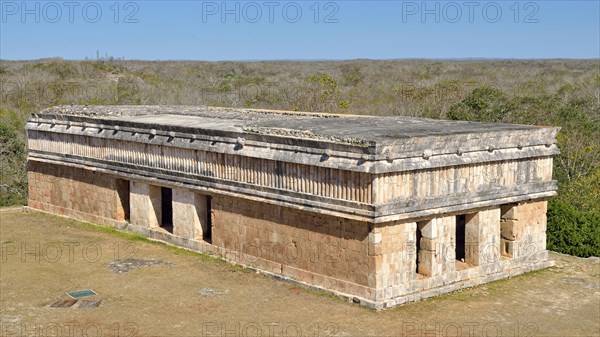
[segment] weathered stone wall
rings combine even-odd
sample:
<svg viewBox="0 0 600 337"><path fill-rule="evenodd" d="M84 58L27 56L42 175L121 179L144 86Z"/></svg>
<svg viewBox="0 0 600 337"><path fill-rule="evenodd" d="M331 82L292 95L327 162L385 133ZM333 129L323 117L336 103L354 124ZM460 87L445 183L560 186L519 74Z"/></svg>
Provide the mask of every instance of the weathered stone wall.
<svg viewBox="0 0 600 337"><path fill-rule="evenodd" d="M375 265L375 292L372 300L390 306L458 289L467 286L493 281L507 276L541 268L553 264L547 260L547 252L545 246L545 201L538 201L504 207L501 221L501 207L494 207L470 210L464 213L464 247L457 247L457 239L458 214L449 214L415 222L403 222L399 221L376 225L369 237L369 254ZM502 252L502 244L509 241L507 237L511 238L509 246L514 257ZM456 252L464 249L464 261L457 260Z"/></svg>
<svg viewBox="0 0 600 337"><path fill-rule="evenodd" d="M420 221L399 221L375 225L360 222L233 198L216 196L213 200L213 243L221 252L228 259L300 281L358 297L387 306L438 294L465 286L479 284L548 265L545 247L545 234L541 230L545 227L544 202L526 203L512 213L515 218L524 212L535 213L528 216L536 221L512 222L519 238L536 241L535 245L528 245L520 260L501 256L500 207L470 210L465 215L464 250L465 262L457 261L455 257L457 214L451 214ZM420 250L417 252L417 229L420 233Z"/></svg>
<svg viewBox="0 0 600 337"><path fill-rule="evenodd" d="M447 130L438 130L414 141L404 137L395 138L397 130L383 138L375 136L378 141L359 146L312 139L277 137L268 142L266 136L253 133L237 133L235 124L215 134L213 129L192 132L184 127L175 133L172 118L149 115L142 124L125 119L107 120L77 116L52 116L34 117L27 123L30 157L73 166L92 166L101 170L134 179L148 177L193 185L222 194L233 193L235 197L247 198L281 206L313 211L360 221L378 223L436 216L437 214L545 198L555 194L556 182L552 180L552 156L559 152L552 140L557 130L533 128L526 132L512 126L505 130L490 133L477 130L477 136L450 133L440 138ZM213 125L214 119L203 121L217 128L223 127L221 115L218 125ZM399 128L405 127L409 121L397 120ZM197 120L188 118L188 122L201 127ZM500 143L486 143L483 139L493 140ZM178 117L175 124L184 123ZM356 120L360 124L367 120Z"/></svg>
<svg viewBox="0 0 600 337"><path fill-rule="evenodd" d="M112 224L124 221L127 215L128 182L113 176L88 170L33 161L28 161L28 180L29 186L28 203L29 207L57 214L76 218L82 220L105 224Z"/></svg>
<svg viewBox="0 0 600 337"><path fill-rule="evenodd" d="M372 288L376 288L375 270L376 266L369 235L369 227L367 223L324 215L234 198L215 196L212 203L213 211L213 244L228 251L223 254L229 259L301 281L369 299L374 295Z"/></svg>
<svg viewBox="0 0 600 337"><path fill-rule="evenodd" d="M161 209L161 191L160 187L141 182L133 181L130 184L131 223L148 228L155 228L160 227L162 214Z"/></svg>
<svg viewBox="0 0 600 337"><path fill-rule="evenodd" d="M161 229L161 187L149 181L129 181L105 174L78 168L31 161L29 165L30 192L29 207L84 220L113 225L130 219L131 229L148 236L224 257L229 260L301 282L365 300L364 304L379 308L411 301L549 266L545 248L546 200L470 210L464 213L464 261L456 261L458 214L443 214L432 218L374 224L217 194L208 195L194 190L172 186L173 233Z"/></svg>
<svg viewBox="0 0 600 337"><path fill-rule="evenodd" d="M210 233L208 207L210 197L190 190L179 188L175 188L173 192L173 234L180 237L196 240L204 240Z"/></svg>
<svg viewBox="0 0 600 337"><path fill-rule="evenodd" d="M29 147L31 151L66 154L72 157L117 162L135 166L139 169L146 167L180 173L250 184L255 188L261 186L306 194L367 203L371 203L371 192L372 174L352 171L265 159L249 157L252 153L231 154L214 152L199 149L176 147L172 142L147 144L138 136L133 136L126 140L105 138L97 134L86 135L46 132L29 130Z"/></svg>
<svg viewBox="0 0 600 337"><path fill-rule="evenodd" d="M376 285L377 289L375 299L381 301L401 297L427 288L430 283L427 279L432 278L438 280L450 277L455 270L454 249L455 216L445 216L417 222L412 221L404 222L400 221L380 224L375 227L371 236L377 238L370 243L370 256L375 261L376 271ZM417 246L417 230L421 235Z"/></svg>
<svg viewBox="0 0 600 337"><path fill-rule="evenodd" d="M426 200L431 203L432 198L481 192L490 190L497 192L502 189L510 189L521 185L548 182L552 180L552 157L530 158L515 160L509 160L453 166L431 169L389 173L376 175L374 186L374 203L380 203L393 202L398 203L403 201Z"/></svg>
<svg viewBox="0 0 600 337"><path fill-rule="evenodd" d="M555 143L556 128L548 128L391 118L326 117L319 115L289 117L287 113L172 107L57 107L28 120L30 197L29 205L33 208L101 224L121 225L128 221L127 230L207 253L297 281L355 297L374 307L390 306L486 282L548 266L546 244L546 199L555 194L556 182L552 180L552 156L559 153Z"/></svg>
<svg viewBox="0 0 600 337"><path fill-rule="evenodd" d="M465 236L466 251L465 256L465 262L470 265L477 266L500 261L500 208L493 208L491 209L481 210L475 213L468 214L466 217Z"/></svg>
<svg viewBox="0 0 600 337"><path fill-rule="evenodd" d="M502 235L501 250L502 254L511 258L528 260L533 259L543 259L547 255L546 246L546 238L547 220L546 216L547 208L547 201L536 201L510 205L506 205L501 208L501 231Z"/></svg>
<svg viewBox="0 0 600 337"><path fill-rule="evenodd" d="M375 278L376 291L375 298L377 299L397 297L405 293L409 292L410 281L414 278L416 266L416 261L414 253L414 247L416 236L416 222L393 222L395 223L380 224L376 225L370 235L369 246L369 257L373 262L376 271Z"/></svg>

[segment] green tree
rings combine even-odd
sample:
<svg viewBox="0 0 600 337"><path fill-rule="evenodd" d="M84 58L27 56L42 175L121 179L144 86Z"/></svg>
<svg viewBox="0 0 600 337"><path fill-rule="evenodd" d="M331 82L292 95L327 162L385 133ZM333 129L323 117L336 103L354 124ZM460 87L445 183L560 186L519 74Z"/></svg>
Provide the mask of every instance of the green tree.
<svg viewBox="0 0 600 337"><path fill-rule="evenodd" d="M549 250L582 257L596 256L600 256L600 215L593 212L582 212L572 205L559 199L549 201L547 236L547 245Z"/></svg>
<svg viewBox="0 0 600 337"><path fill-rule="evenodd" d="M461 120L485 122L501 122L507 114L512 108L512 104L503 92L497 89L489 87L481 87L473 90L466 98L459 102L452 105L449 110L448 117L454 120Z"/></svg>
<svg viewBox="0 0 600 337"><path fill-rule="evenodd" d="M0 109L0 202L0 206L4 206L18 204L25 204L27 190L26 167L26 149L21 130L24 125L24 121L15 112L5 109Z"/></svg>

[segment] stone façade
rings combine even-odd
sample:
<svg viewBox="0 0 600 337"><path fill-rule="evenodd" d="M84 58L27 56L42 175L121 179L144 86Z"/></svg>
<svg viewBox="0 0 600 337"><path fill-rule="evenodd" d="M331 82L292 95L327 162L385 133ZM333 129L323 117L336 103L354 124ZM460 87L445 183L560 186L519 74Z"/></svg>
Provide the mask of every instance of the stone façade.
<svg viewBox="0 0 600 337"><path fill-rule="evenodd" d="M35 209L128 230L207 253L299 283L339 294L379 309L550 266L546 249L546 200L555 194L556 182L552 180L552 157L558 153L555 138L559 128L436 120L401 117L374 117L186 106L66 106L50 108L31 116L27 124L29 143L29 207Z"/></svg>

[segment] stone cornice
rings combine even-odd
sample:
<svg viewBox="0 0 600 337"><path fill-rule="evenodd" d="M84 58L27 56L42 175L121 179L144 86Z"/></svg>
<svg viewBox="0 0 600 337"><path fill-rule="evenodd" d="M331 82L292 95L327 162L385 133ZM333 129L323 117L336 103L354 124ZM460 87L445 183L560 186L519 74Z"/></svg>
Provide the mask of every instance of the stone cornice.
<svg viewBox="0 0 600 337"><path fill-rule="evenodd" d="M226 132L176 126L169 126L78 116L46 115L31 118L25 127L30 130L77 135L192 149L257 158L261 158L324 167L376 174L417 170L433 168L536 157L544 157L558 155L559 151L554 138L557 132L556 128L540 128L520 133L508 130L479 134L440 135L405 139L394 145L375 144L364 147L305 139L258 135L250 133Z"/></svg>

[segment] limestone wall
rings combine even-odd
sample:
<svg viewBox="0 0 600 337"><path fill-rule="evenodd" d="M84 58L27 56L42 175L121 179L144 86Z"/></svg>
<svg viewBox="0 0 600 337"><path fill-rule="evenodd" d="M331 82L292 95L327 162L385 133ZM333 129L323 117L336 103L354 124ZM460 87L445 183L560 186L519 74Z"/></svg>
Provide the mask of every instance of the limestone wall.
<svg viewBox="0 0 600 337"><path fill-rule="evenodd" d="M161 199L161 186L149 181L123 180L115 176L82 169L32 161L29 165L30 192L29 207L97 223L117 225L128 219L132 231L221 256L227 259L297 281L365 300L365 304L376 307L390 306L494 280L550 265L545 247L546 201L534 201L466 211L461 214L440 214L429 218L373 224L218 194L206 195L198 191L172 186L172 228L168 230L162 226L161 213L164 203ZM464 231L458 231L458 216L462 217ZM464 247L458 249L459 233L463 235ZM456 252L462 248L464 257L457 261Z"/></svg>
<svg viewBox="0 0 600 337"><path fill-rule="evenodd" d="M128 217L127 208L129 195L128 182L113 176L92 171L34 161L29 161L28 166L28 182L29 186L28 205L33 208L92 222L107 224L122 222Z"/></svg>
<svg viewBox="0 0 600 337"><path fill-rule="evenodd" d="M501 230L502 238L501 242L502 254L512 258L526 260L542 258L534 254L541 251L544 252L546 248L546 240L547 220L546 216L547 210L547 201L536 201L502 206L501 223Z"/></svg>
<svg viewBox="0 0 600 337"><path fill-rule="evenodd" d="M552 157L531 158L516 160L508 160L432 169L389 173L376 175L374 185L374 203L381 203L394 202L399 203L419 199L428 199L455 194L455 195L482 192L492 190L512 188L517 186L552 181Z"/></svg>
<svg viewBox="0 0 600 337"><path fill-rule="evenodd" d="M162 214L161 209L161 187L135 181L130 181L131 223L148 228L156 228L160 227Z"/></svg>
<svg viewBox="0 0 600 337"><path fill-rule="evenodd" d="M374 298L391 298L399 296L409 291L409 281L413 279L415 275L416 263L415 254L416 222L397 222L389 224L380 224L374 227L370 237L370 248L369 252L370 258L374 263L376 272L375 279L377 291Z"/></svg>
<svg viewBox="0 0 600 337"><path fill-rule="evenodd" d="M501 221L501 209L497 207L470 210L465 214L450 214L417 221L399 221L376 225L369 236L369 258L374 261L375 271L375 290L371 299L385 306L390 306L427 297L473 285L484 283L512 275L549 266L553 263L547 260L547 252L545 246L545 201L536 201L504 207L503 217ZM464 216L464 248L458 245L458 216ZM507 237L511 238L509 247L512 255L504 253L502 244L509 241ZM465 257L459 260L456 254L461 248Z"/></svg>
<svg viewBox="0 0 600 337"><path fill-rule="evenodd" d="M372 257L369 234L369 227L367 223L311 213L239 199L216 196L213 200L213 244L230 252L225 256L238 262L326 288L367 298L373 297L372 288L376 288L375 269L375 261Z"/></svg>
<svg viewBox="0 0 600 337"><path fill-rule="evenodd" d="M185 189L179 188L173 189L173 234L180 237L196 240L206 240L211 234L211 228L210 217L208 205L212 203L209 200L209 196Z"/></svg>
<svg viewBox="0 0 600 337"><path fill-rule="evenodd" d="M86 129L86 135L35 130L29 130L30 157L48 160L58 160L65 165L92 165L103 170L128 177L135 176L152 176L160 179L177 180L217 191L226 191L242 197L249 195L260 198L266 202L303 209L310 205L314 211L353 219L370 221L379 223L425 216L432 216L437 213L516 202L526 199L547 197L554 194L555 183L552 179L552 160L549 156L496 161L389 173L369 173L324 166L327 160L307 164L252 157L256 154L248 152L222 153L222 149L186 148L167 137L159 141L134 136L117 139L93 136L93 132ZM112 133L117 137L123 132L116 130Z"/></svg>
<svg viewBox="0 0 600 337"><path fill-rule="evenodd" d="M29 131L29 150L51 153L59 153L70 156L100 160L131 165L141 168L146 167L154 169L178 172L250 184L254 186L261 186L338 199L368 203L371 203L371 174L357 172L257 158L169 146L160 144L147 144L136 142L59 133Z"/></svg>
<svg viewBox="0 0 600 337"><path fill-rule="evenodd" d="M374 307L389 306L438 294L547 266L546 235L546 198L555 194L556 182L552 180L552 156L558 153L554 140L557 129L450 122L452 131L426 120L401 119L388 121L359 119L330 122L371 140L365 141L334 135L318 137L327 119L285 118L277 114L225 111L228 116L199 111L197 115L155 115L146 107L129 116L112 117L111 106L99 117L82 107L82 115L33 115L27 124L29 143L29 207L101 224L120 225L129 222L127 229L157 239L209 253L293 280L357 297ZM263 120L266 128L239 127L245 122ZM290 134L287 124L297 124ZM310 126L316 133L301 131Z"/></svg>

